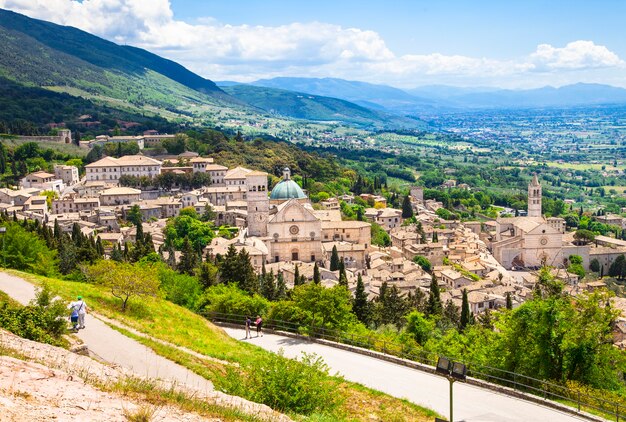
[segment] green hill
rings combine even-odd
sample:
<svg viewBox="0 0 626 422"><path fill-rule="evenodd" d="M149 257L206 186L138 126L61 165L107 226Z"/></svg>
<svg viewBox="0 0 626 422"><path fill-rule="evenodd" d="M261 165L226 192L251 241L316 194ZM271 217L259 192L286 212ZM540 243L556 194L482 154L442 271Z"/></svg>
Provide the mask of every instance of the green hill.
<svg viewBox="0 0 626 422"><path fill-rule="evenodd" d="M205 105L221 105L230 101L228 96L211 81L203 78L176 63L135 47L120 46L80 30L30 18L16 13L0 9L0 76L24 85L37 86L106 101L115 105L120 102L138 108L154 107L177 113L191 114L190 108Z"/></svg>
<svg viewBox="0 0 626 422"><path fill-rule="evenodd" d="M241 101L270 113L292 118L321 121L336 121L377 128L392 126L397 127L414 127L419 126L421 122L417 120L392 115L366 108L342 99L296 92L281 89L262 87L242 84L231 86L222 87L223 90Z"/></svg>

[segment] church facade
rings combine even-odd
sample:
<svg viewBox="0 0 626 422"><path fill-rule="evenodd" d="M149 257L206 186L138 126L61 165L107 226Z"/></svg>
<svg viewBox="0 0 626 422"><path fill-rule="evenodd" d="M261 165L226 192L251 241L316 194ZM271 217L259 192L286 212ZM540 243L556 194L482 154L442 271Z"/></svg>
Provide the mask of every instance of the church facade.
<svg viewBox="0 0 626 422"><path fill-rule="evenodd" d="M262 172L253 172L246 174L247 198L247 236L260 238L267 246L267 262L286 262L290 261L313 262L323 262L322 235L322 228L321 221L314 213L308 198L296 182L292 180L290 170L286 167L283 172L283 179L272 190L268 198L267 183L267 174Z"/></svg>
<svg viewBox="0 0 626 422"><path fill-rule="evenodd" d="M492 240L491 249L494 256L506 269L519 268L535 268L545 265L557 267L566 266L569 255L580 255L583 259L583 265L587 268L589 260L589 246L577 246L564 241L565 223L563 219L554 217L546 219L541 213L542 201L542 191L536 173L528 187L528 217L498 218L496 222L496 232Z"/></svg>

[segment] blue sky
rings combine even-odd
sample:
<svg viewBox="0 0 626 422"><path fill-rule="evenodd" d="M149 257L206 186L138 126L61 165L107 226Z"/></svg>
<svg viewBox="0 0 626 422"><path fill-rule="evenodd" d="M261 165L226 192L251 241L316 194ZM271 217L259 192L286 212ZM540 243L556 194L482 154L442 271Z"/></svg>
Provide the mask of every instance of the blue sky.
<svg viewBox="0 0 626 422"><path fill-rule="evenodd" d="M570 0L566 1L508 0L492 1L470 0L430 0L389 0L385 1L327 0L305 1L271 0L239 0L234 8L232 2L225 1L171 0L175 17L191 22L199 16L210 16L224 23L274 26L294 22L307 22L316 21L332 23L343 26L374 30L384 38L390 48L400 54L418 53L427 54L435 51L446 54L477 55L502 58L526 54L542 42L560 46L578 39L589 40L607 46L621 56L626 56L626 1Z"/></svg>
<svg viewBox="0 0 626 422"><path fill-rule="evenodd" d="M495 86L513 88L529 88L547 85L557 86L579 82L598 82L626 87L626 24L626 1L612 0L583 1L491 0L386 1L320 0L306 2L293 0L249 0L229 1L203 0L0 0L0 7L58 23L75 26L111 40L141 47L177 61L209 79L246 81L279 76L336 77L408 88L428 84L446 84L462 86Z"/></svg>

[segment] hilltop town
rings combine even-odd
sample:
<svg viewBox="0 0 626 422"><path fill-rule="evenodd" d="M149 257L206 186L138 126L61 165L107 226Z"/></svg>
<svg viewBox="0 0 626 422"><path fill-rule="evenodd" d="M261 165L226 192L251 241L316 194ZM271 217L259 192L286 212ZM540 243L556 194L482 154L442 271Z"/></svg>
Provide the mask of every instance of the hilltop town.
<svg viewBox="0 0 626 422"><path fill-rule="evenodd" d="M281 274L289 289L303 280L311 282L318 272L323 287L339 285L343 272L349 290L354 293L360 276L369 299L376 299L382 286L395 286L403 295L427 297L432 280L436 280L442 292L442 302L461 307L464 289L474 316L497 308L514 307L532 298L539 268L548 264L556 278L564 282L567 291L572 295L606 286L603 281L580 282L580 276L566 270L571 256L578 256L586 270L594 260L607 270L615 259L626 252L626 241L598 235L594 242L582 241L566 230L565 219L557 217L545 218L542 214L542 189L537 174L528 186L528 207L517 216L478 221L445 220L438 212L444 205L434 199L424 200L423 187L411 187L409 196L410 210L391 208L383 195L361 194L358 200L370 204L357 219L342 216L342 204L354 204L356 195L346 194L312 203L307 194L293 179L289 168L284 168L281 180L270 189L267 173L242 167L229 168L190 151L174 156L150 157L142 154L103 158L86 165L82 177L75 166L55 165L53 174L40 171L28 174L21 180L19 189L0 189L0 209L17 219L31 219L71 234L78 227L85 236L100 240L107 255L136 241L136 227L126 223L132 208L139 212L144 223L143 230L151 235L154 248L166 262L174 263L180 260L180 252L164 246L164 229L168 220L179 215L184 209L191 209L198 215L208 215L217 227L231 227L227 237L217 236L199 252L203 259L224 256L233 245L237 252L245 250L255 271ZM196 180L196 188L171 181L169 188L155 188L151 180L168 175L186 176ZM388 245L372 244L372 223L382 228L389 238ZM607 215L598 217L608 224L626 226L623 217ZM136 142L138 137L111 137L106 142ZM98 137L83 146L89 148L107 137ZM457 185L453 179L442 184L442 190ZM160 139L158 135L151 134L145 139ZM337 268L337 256L342 268Z"/></svg>

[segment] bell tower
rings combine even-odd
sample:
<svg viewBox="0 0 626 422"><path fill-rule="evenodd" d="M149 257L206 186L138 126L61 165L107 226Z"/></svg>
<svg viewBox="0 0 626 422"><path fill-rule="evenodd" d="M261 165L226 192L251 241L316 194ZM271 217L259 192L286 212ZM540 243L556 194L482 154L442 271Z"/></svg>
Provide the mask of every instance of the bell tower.
<svg viewBox="0 0 626 422"><path fill-rule="evenodd" d="M532 180L528 187L528 217L542 217L542 189L540 184L536 173L534 173Z"/></svg>
<svg viewBox="0 0 626 422"><path fill-rule="evenodd" d="M246 174L246 182L247 190L246 194L247 206L247 217L248 235L253 236L262 237L267 236L267 224L269 216L268 177L267 173L256 171Z"/></svg>

